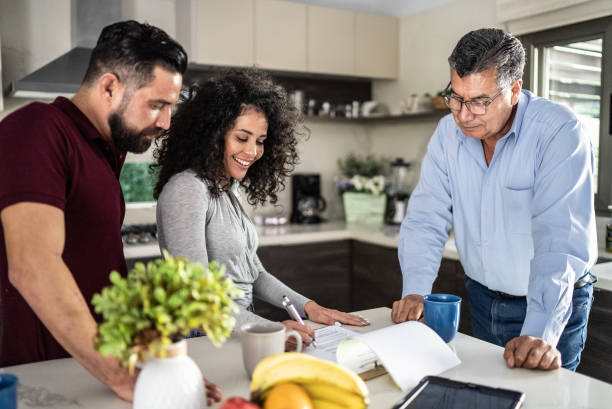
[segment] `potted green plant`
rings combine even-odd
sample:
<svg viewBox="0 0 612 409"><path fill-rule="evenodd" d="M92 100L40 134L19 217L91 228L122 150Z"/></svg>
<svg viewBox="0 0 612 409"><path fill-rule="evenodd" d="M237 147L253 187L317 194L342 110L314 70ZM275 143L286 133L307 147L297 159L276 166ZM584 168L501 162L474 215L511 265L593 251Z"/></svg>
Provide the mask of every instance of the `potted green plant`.
<svg viewBox="0 0 612 409"><path fill-rule="evenodd" d="M111 284L93 297L92 302L96 312L102 315L103 321L99 325L94 347L103 355L117 357L132 370L138 360L145 363L137 381L134 397L134 408L157 408L168 407L201 408L205 402L203 379L198 366L187 356L186 343L182 336L188 335L191 329L203 329L211 342L219 347L231 333L236 321L232 314L237 308L231 298L242 296L242 291L226 276L224 267L213 261L205 268L199 263L192 263L183 258L173 258L164 249L162 258L146 264L137 263L124 279L116 270L110 273Z"/></svg>
<svg viewBox="0 0 612 409"><path fill-rule="evenodd" d="M339 159L337 163L343 178L336 185L340 194L342 195L346 222L350 224L356 223L363 224L379 225L383 223L386 204L386 195L387 185L385 176L389 162L387 158L370 155L360 156L350 153L343 159Z"/></svg>
<svg viewBox="0 0 612 409"><path fill-rule="evenodd" d="M438 110L448 110L448 106L447 108L444 98L446 94L447 96L448 90L446 87L445 89L438 91L435 97L431 97L431 103L434 108Z"/></svg>

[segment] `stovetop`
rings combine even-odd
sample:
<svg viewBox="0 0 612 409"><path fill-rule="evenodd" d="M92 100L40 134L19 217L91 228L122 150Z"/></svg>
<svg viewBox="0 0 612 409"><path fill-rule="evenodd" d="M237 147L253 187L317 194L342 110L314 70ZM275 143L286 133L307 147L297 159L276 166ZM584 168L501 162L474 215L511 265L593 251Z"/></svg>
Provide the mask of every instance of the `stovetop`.
<svg viewBox="0 0 612 409"><path fill-rule="evenodd" d="M124 244L129 245L138 245L154 243L157 241L157 228L156 224L135 224L131 225L126 225L122 226L121 231L122 237Z"/></svg>

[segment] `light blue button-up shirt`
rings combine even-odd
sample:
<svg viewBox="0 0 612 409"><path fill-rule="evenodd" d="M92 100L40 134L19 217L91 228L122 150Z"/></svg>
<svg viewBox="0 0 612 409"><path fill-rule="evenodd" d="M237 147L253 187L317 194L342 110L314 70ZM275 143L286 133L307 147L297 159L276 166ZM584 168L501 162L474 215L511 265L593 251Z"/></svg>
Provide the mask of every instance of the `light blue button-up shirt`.
<svg viewBox="0 0 612 409"><path fill-rule="evenodd" d="M565 107L522 90L512 128L497 142L491 164L487 166L481 141L464 135L450 114L440 121L430 141L422 164L419 182L410 199L407 213L400 230L398 254L403 275L403 295L429 293L436 277L445 243L452 226L461 263L467 275L490 289L527 297L527 312L521 334L539 337L555 346L570 316L574 282L590 270L597 258L597 249L594 206L593 155L591 144L575 114Z"/></svg>

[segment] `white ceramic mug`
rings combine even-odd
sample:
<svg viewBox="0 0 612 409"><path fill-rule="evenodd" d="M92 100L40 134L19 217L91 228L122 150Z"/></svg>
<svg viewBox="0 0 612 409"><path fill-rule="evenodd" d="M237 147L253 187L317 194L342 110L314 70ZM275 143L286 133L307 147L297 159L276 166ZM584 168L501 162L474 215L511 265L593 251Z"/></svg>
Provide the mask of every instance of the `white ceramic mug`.
<svg viewBox="0 0 612 409"><path fill-rule="evenodd" d="M241 328L241 338L243 362L247 372L250 378L253 371L257 364L264 358L271 355L283 353L285 350L285 341L290 337L294 337L297 345L297 352L301 352L302 346L302 341L298 332L294 330L286 331L283 324L275 322L269 322L267 323L250 323L244 324Z"/></svg>

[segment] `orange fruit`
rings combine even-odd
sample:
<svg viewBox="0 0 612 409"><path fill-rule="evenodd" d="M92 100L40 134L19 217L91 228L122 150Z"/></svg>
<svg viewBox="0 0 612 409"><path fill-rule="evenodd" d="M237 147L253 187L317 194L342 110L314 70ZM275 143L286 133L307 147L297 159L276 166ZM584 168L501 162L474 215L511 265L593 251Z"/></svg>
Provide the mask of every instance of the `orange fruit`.
<svg viewBox="0 0 612 409"><path fill-rule="evenodd" d="M263 405L263 409L313 409L313 405L309 396L304 389L297 385L292 383L282 383L274 386L270 391Z"/></svg>

